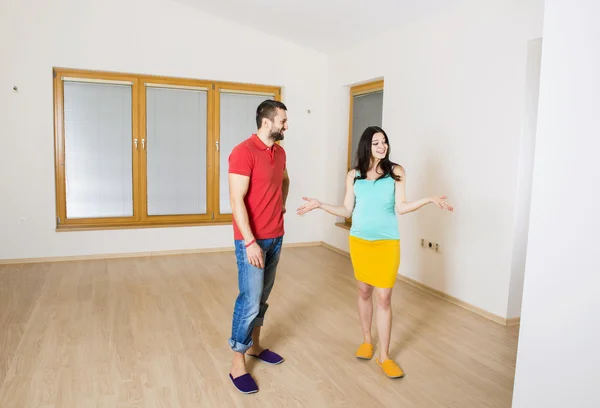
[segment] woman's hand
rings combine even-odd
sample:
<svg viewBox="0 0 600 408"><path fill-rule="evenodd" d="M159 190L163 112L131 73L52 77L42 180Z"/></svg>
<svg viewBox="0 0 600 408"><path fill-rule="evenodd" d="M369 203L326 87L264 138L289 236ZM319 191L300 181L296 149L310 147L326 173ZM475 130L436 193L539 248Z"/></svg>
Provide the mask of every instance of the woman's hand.
<svg viewBox="0 0 600 408"><path fill-rule="evenodd" d="M297 209L297 215L301 216L313 210L321 207L322 203L316 199L312 198L302 197L303 200L307 201L307 203Z"/></svg>
<svg viewBox="0 0 600 408"><path fill-rule="evenodd" d="M430 202L437 205L440 209L444 209L453 212L454 210L455 209L451 206L445 201L447 197L445 196L435 196L430 198Z"/></svg>

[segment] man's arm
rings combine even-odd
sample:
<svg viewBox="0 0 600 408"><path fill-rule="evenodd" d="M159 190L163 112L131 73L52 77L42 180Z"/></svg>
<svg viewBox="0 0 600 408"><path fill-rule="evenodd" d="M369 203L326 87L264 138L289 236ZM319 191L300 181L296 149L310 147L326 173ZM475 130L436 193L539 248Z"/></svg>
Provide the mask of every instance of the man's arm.
<svg viewBox="0 0 600 408"><path fill-rule="evenodd" d="M247 258L251 264L259 268L264 268L264 262L262 250L255 240L255 238L250 226L247 210L244 199L248 191L250 177L229 173L230 202L234 219L236 224L242 235L247 246L246 249Z"/></svg>
<svg viewBox="0 0 600 408"><path fill-rule="evenodd" d="M290 180L288 175L287 168L284 172L282 184L282 200L283 210L285 214L286 208L286 203L288 195L289 190Z"/></svg>
<svg viewBox="0 0 600 408"><path fill-rule="evenodd" d="M244 200L248 190L250 177L229 173L229 183L230 203L235 221L246 243L251 242L254 238L254 236L249 223L249 219Z"/></svg>

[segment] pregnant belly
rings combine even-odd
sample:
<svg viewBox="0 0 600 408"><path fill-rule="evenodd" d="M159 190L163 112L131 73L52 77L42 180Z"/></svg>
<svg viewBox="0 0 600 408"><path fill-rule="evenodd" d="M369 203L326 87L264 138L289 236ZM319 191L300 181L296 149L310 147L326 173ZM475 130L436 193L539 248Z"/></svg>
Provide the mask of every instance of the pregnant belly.
<svg viewBox="0 0 600 408"><path fill-rule="evenodd" d="M352 222L352 227L351 231L353 235L367 239L375 240L376 239L399 239L398 222L395 214L387 214L383 215L379 214L374 217L367 216L359 217L353 217Z"/></svg>

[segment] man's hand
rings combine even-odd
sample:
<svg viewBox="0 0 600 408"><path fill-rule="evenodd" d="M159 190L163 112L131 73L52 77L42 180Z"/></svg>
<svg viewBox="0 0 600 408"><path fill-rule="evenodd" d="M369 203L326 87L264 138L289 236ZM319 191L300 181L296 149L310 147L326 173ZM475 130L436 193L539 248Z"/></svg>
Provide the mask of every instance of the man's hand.
<svg viewBox="0 0 600 408"><path fill-rule="evenodd" d="M286 208L285 203L282 207L282 214L285 214L286 212Z"/></svg>
<svg viewBox="0 0 600 408"><path fill-rule="evenodd" d="M263 252L260 246L255 242L250 245L250 246L246 248L247 257L250 264L260 269L264 269L264 265Z"/></svg>

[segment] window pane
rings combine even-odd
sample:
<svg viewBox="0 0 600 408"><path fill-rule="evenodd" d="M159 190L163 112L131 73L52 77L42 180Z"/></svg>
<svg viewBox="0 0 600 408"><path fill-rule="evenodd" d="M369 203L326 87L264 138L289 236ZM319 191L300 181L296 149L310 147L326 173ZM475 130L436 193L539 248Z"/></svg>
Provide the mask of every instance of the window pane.
<svg viewBox="0 0 600 408"><path fill-rule="evenodd" d="M356 150L360 139L365 129L370 126L382 126L383 91L355 96L353 102L352 142L351 162L354 166L355 160Z"/></svg>
<svg viewBox="0 0 600 408"><path fill-rule="evenodd" d="M232 212L230 205L228 179L228 158L233 148L238 144L252 135L257 132L256 119L256 108L266 99L273 99L275 98L262 95L257 95L220 92L220 99L220 210L220 214L231 214Z"/></svg>
<svg viewBox="0 0 600 408"><path fill-rule="evenodd" d="M207 204L206 167L207 121L207 92L202 90L174 89L148 87L146 97L147 115L147 187L148 215L181 215L206 214Z"/></svg>
<svg viewBox="0 0 600 408"><path fill-rule="evenodd" d="M132 88L128 85L118 85L91 83L64 82L65 167L66 191L66 218L119 217L133 216L132 172Z"/></svg>

